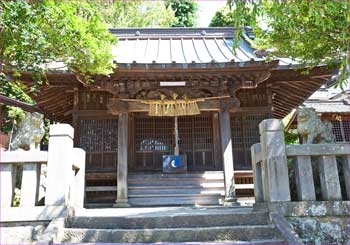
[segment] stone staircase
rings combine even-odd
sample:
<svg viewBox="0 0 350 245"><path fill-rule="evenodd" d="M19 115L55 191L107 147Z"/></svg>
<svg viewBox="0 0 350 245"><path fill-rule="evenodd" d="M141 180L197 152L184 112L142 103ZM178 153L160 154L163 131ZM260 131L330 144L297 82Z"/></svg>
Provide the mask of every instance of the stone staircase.
<svg viewBox="0 0 350 245"><path fill-rule="evenodd" d="M180 174L130 174L128 177L128 191L129 203L133 206L163 206L186 205L221 205L225 194L223 172L215 171L211 172L207 172L202 173Z"/></svg>
<svg viewBox="0 0 350 245"><path fill-rule="evenodd" d="M82 211L78 211L74 217L68 220L63 235L62 242L65 243L170 243L180 243L201 244L206 243L225 244L229 243L250 244L279 244L284 242L280 235L278 230L270 223L267 213L263 212L256 212L249 208L237 208L211 207L206 208L184 207L159 207L155 208L98 209L86 209Z"/></svg>
<svg viewBox="0 0 350 245"><path fill-rule="evenodd" d="M146 173L129 173L128 178L128 193L129 203L133 206L168 206L191 205L221 205L224 197L224 176L222 171L207 171L200 173L176 174ZM86 194L87 198L85 206L88 208L103 207L111 207L115 202L117 189L115 175L107 174L93 174L93 183L91 175L87 175L87 181Z"/></svg>

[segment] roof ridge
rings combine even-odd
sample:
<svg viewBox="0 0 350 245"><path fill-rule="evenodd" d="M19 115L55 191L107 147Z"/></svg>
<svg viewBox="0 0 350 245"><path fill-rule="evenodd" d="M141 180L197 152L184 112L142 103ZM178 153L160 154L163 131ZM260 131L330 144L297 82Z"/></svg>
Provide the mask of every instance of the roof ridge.
<svg viewBox="0 0 350 245"><path fill-rule="evenodd" d="M111 28L109 29L111 33L119 37L128 37L149 36L170 37L175 36L173 37L186 36L203 36L201 37L210 36L214 36L233 37L235 32L236 28L230 27L197 27L195 28Z"/></svg>

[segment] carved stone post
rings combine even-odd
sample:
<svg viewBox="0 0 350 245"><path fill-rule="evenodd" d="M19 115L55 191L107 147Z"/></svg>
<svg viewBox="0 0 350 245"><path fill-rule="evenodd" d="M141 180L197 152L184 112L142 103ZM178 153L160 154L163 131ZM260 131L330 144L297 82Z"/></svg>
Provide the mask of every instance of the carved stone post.
<svg viewBox="0 0 350 245"><path fill-rule="evenodd" d="M128 175L128 126L129 121L128 118L129 116L127 112L123 112L119 114L118 127L118 154L117 177L117 200L113 207L129 207L128 200L128 181L127 183Z"/></svg>
<svg viewBox="0 0 350 245"><path fill-rule="evenodd" d="M322 197L324 201L335 200L342 200L342 197L340 184L339 180L337 164L335 156L323 156L319 158L319 170L321 187L322 193Z"/></svg>
<svg viewBox="0 0 350 245"><path fill-rule="evenodd" d="M253 175L254 189L255 201L258 202L263 202L264 199L263 194L264 196L263 187L262 170L261 161L258 160L261 159L261 143L257 143L251 146L251 155L252 163Z"/></svg>
<svg viewBox="0 0 350 245"><path fill-rule="evenodd" d="M72 171L72 163L71 161L72 157L73 143L74 129L70 125L66 124L55 124L50 126L49 136L50 134L49 143L47 173L46 193L45 202L46 205L59 206L64 206L68 204L69 184L70 179L70 175Z"/></svg>
<svg viewBox="0 0 350 245"><path fill-rule="evenodd" d="M289 182L287 162L284 138L283 125L281 120L275 119L264 119L259 125L260 136L262 156L263 171L263 176L264 200L268 202L291 201L290 195Z"/></svg>
<svg viewBox="0 0 350 245"><path fill-rule="evenodd" d="M224 174L225 184L225 205L231 205L237 201L237 199L235 196L235 186L233 160L232 142L231 135L230 114L228 110L224 110L220 115L221 142L223 155Z"/></svg>

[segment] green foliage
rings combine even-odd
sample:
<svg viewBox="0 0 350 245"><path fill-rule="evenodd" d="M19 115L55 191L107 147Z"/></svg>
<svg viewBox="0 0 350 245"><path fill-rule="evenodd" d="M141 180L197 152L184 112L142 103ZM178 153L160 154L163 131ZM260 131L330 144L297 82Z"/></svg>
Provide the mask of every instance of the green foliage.
<svg viewBox="0 0 350 245"><path fill-rule="evenodd" d="M255 41L256 47L260 49L270 49L270 58L283 57L290 57L300 61L303 65L312 67L318 64L325 63L332 66L337 65L341 62L341 80L343 81L349 76L350 68L350 1L321 1L299 0L283 1L229 0L229 6L235 14L232 14L232 23L237 29L237 39L242 38L243 27L248 24L255 29L257 37Z"/></svg>
<svg viewBox="0 0 350 245"><path fill-rule="evenodd" d="M105 22L108 23L109 27L119 28L122 27L169 27L172 23L176 21L174 13L171 8L166 8L164 3L161 1L144 1L140 0L126 1L119 0L112 3L105 3L98 1L94 0L90 0L89 3L92 7L101 14Z"/></svg>
<svg viewBox="0 0 350 245"><path fill-rule="evenodd" d="M87 77L93 74L100 74L107 75L113 72L113 59L111 49L111 45L116 43L115 37L109 33L107 26L100 14L93 9L90 5L81 1L65 1L41 0L29 4L27 1L1 1L0 7L3 11L0 20L0 24L3 29L1 35L2 56L3 68L6 72L12 70L19 72L29 71L33 73L33 77L39 87L42 84L45 72L54 62L61 61L68 66L68 68Z"/></svg>
<svg viewBox="0 0 350 245"><path fill-rule="evenodd" d="M285 144L299 144L299 137L296 129L294 130L290 129L292 130L286 130L284 131L285 139Z"/></svg>
<svg viewBox="0 0 350 245"><path fill-rule="evenodd" d="M225 7L216 12L210 23L209 27L230 27L235 26L236 22L234 21L241 17L240 16L242 12L241 11L237 11L237 9L230 9L229 6L225 6ZM248 26L253 22L254 18L250 12L249 8L245 8L244 10L245 18L242 19L242 26Z"/></svg>
<svg viewBox="0 0 350 245"><path fill-rule="evenodd" d="M195 26L196 23L198 6L193 0L166 0L165 4L166 4L167 8L171 8L175 13L176 21L172 23L171 27L191 27Z"/></svg>
<svg viewBox="0 0 350 245"><path fill-rule="evenodd" d="M25 93L26 87L19 81L8 81L4 73L0 73L0 94L29 104L34 104L34 101ZM13 124L18 124L23 120L25 116L25 112L21 109L17 107L7 106L4 109L5 120L3 123L2 132L8 133L12 130Z"/></svg>

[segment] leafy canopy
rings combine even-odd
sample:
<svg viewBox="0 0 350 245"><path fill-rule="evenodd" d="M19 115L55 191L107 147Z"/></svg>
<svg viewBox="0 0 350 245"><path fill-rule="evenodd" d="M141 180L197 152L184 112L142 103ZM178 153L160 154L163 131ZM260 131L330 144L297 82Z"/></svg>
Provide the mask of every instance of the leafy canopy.
<svg viewBox="0 0 350 245"><path fill-rule="evenodd" d="M116 39L113 35L109 33L107 26L101 15L97 12L88 4L82 1L63 1L43 0L30 3L23 1L1 1L0 6L2 13L0 20L0 26L2 27L1 38L1 51L3 66L3 71L14 70L18 72L23 72L28 71L33 72L34 79L40 84L42 81L41 77L48 68L54 64L58 61L62 61L70 69L75 72L86 76L94 74L100 74L107 75L113 72L114 65L112 58L111 45L116 44Z"/></svg>
<svg viewBox="0 0 350 245"><path fill-rule="evenodd" d="M64 1L43 0L30 3L26 1L0 1L0 94L25 102L32 104L36 103L24 92L28 89L20 81L20 73L25 72L31 72L35 83L31 90L36 92L45 80L45 73L49 68L53 70L65 67L87 78L91 75L98 74L108 75L113 72L114 67L111 46L117 42L116 38L108 31L107 26L100 14L93 9L90 5L82 1ZM15 107L5 107L5 122L3 130L7 132L12 128L12 122L21 120L24 115L23 111Z"/></svg>
<svg viewBox="0 0 350 245"><path fill-rule="evenodd" d="M173 27L192 27L196 25L197 15L198 5L192 0L166 0L165 3L168 9L170 7L175 13L176 20L170 25Z"/></svg>
<svg viewBox="0 0 350 245"><path fill-rule="evenodd" d="M101 14L105 22L108 23L109 27L113 27L117 28L124 27L170 27L172 23L176 21L175 17L174 12L171 8L166 7L163 1L144 1L140 0L126 1L118 0L111 3L107 2L103 2L94 0L90 0L89 3L93 8Z"/></svg>
<svg viewBox="0 0 350 245"><path fill-rule="evenodd" d="M237 28L236 39L242 38L244 25L249 25L254 28L257 37L254 41L256 48L262 49L266 49L270 51L270 57L290 57L298 60L306 66L314 66L318 64L325 63L329 65L339 65L341 62L341 75L340 80L343 81L350 76L350 1L328 1L292 0L286 1L264 0L229 0L228 5L229 11L217 13L212 22L216 26L234 26Z"/></svg>

